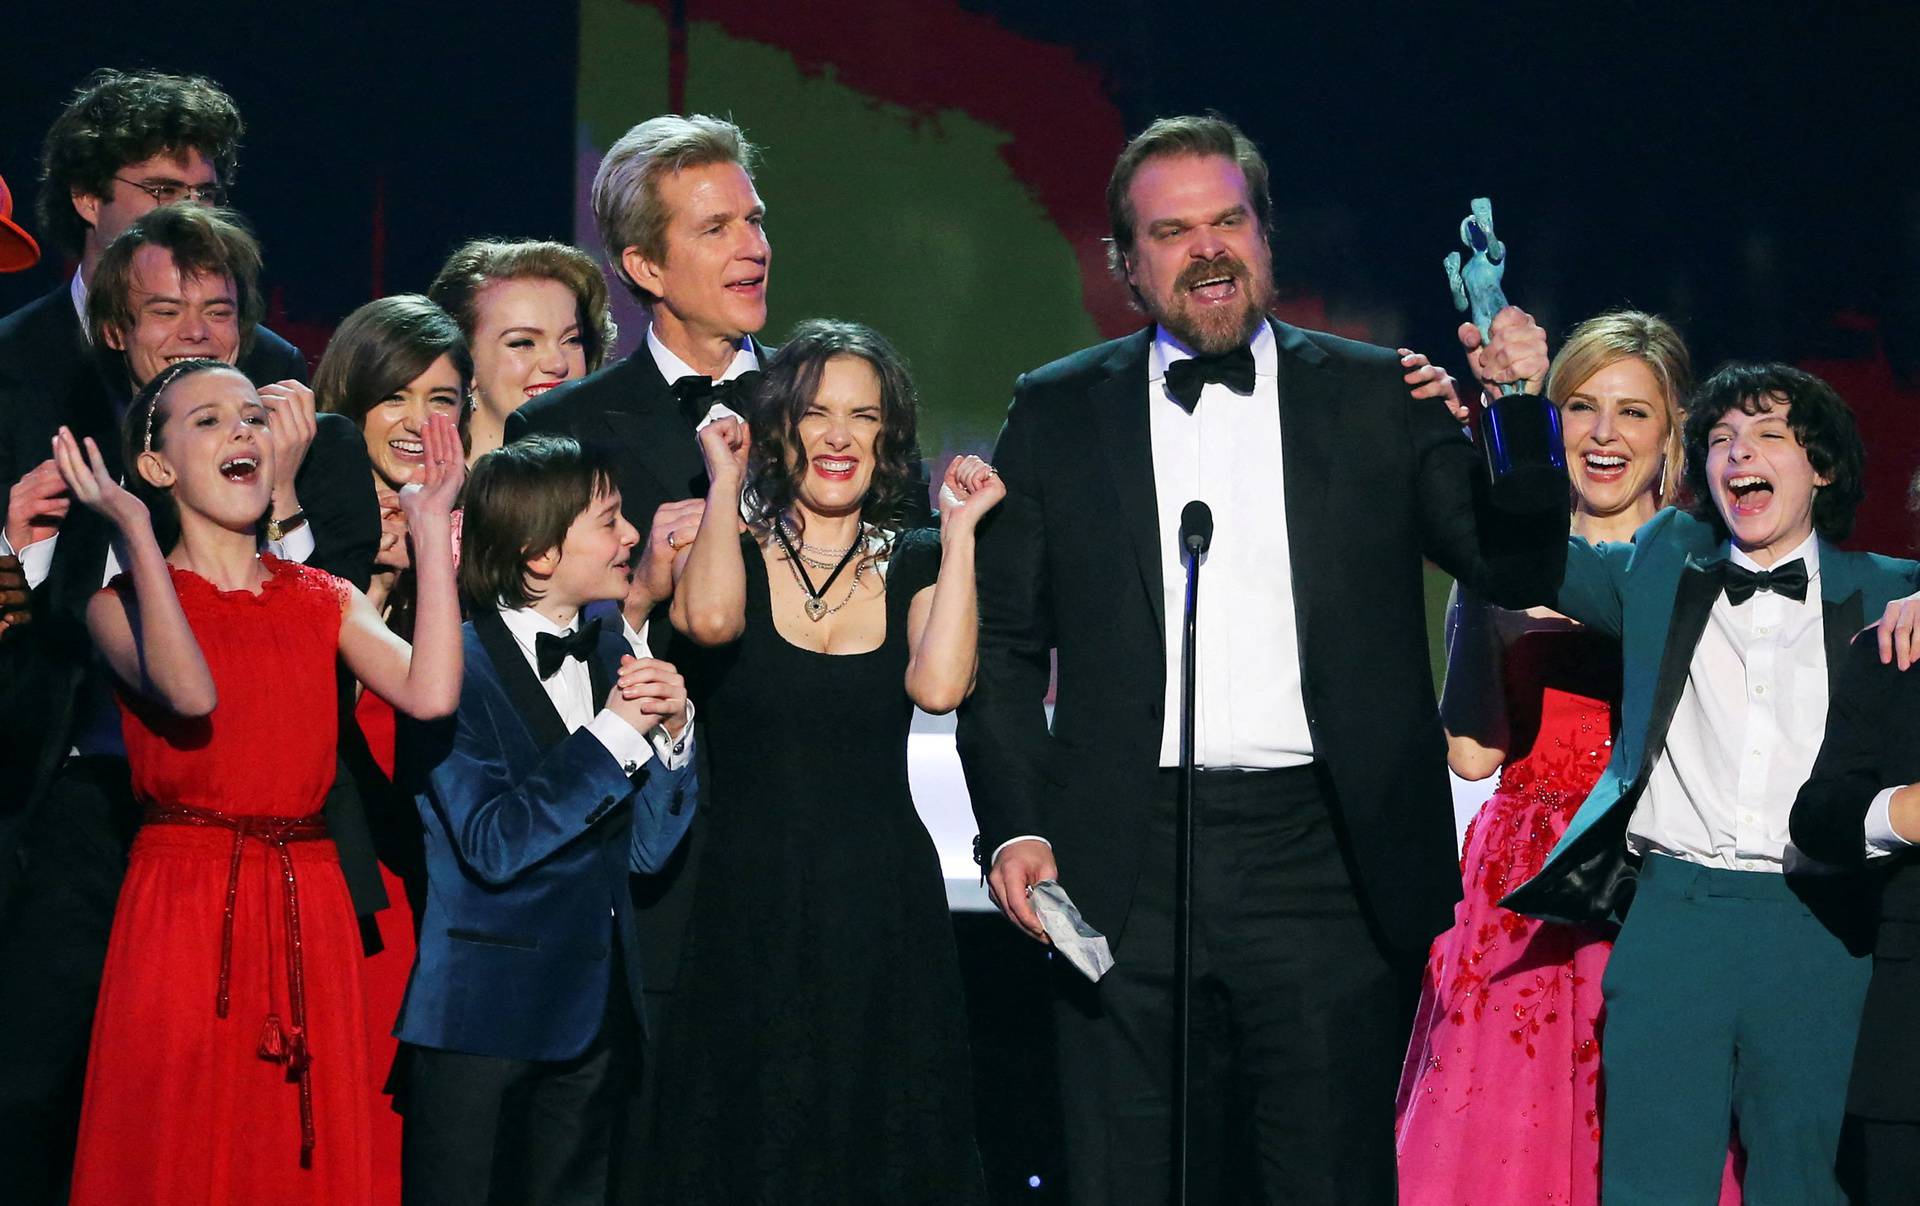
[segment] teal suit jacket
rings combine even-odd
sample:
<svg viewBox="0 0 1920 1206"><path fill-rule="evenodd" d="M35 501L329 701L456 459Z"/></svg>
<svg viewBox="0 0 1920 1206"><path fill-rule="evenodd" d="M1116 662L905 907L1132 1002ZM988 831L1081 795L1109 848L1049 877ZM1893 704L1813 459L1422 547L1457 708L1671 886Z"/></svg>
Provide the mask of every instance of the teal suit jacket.
<svg viewBox="0 0 1920 1206"><path fill-rule="evenodd" d="M1708 524L1675 508L1664 509L1641 528L1632 543L1592 545L1578 537L1571 537L1565 577L1554 605L1560 612L1622 643L1623 684L1611 761L1538 873L1501 902L1523 914L1561 922L1599 921L1626 911L1639 867L1625 847L1628 822L1664 742L1696 648L1720 590L1729 544ZM1819 545L1819 568L1829 684L1835 683L1850 639L1893 600L1920 589L1920 563L1840 550L1822 540Z"/></svg>

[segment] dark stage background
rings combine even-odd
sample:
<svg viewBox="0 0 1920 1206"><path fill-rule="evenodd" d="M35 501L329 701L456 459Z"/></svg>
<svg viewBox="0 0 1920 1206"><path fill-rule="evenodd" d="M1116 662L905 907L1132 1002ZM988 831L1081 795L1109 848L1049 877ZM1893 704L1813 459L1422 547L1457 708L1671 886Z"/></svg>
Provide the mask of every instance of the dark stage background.
<svg viewBox="0 0 1920 1206"><path fill-rule="evenodd" d="M97 65L144 66L209 73L237 97L250 128L233 197L264 237L274 325L316 359L338 318L373 295L423 288L451 247L482 233L592 240L580 195L603 146L631 123L670 107L730 114L767 148L760 181L774 247L771 336L822 312L873 321L914 360L926 398L930 455L990 446L1014 373L1135 324L1122 289L1102 272L1103 180L1122 141L1155 115L1215 107L1247 127L1273 162L1281 316L1362 338L1423 348L1465 376L1440 263L1474 194L1490 194L1512 255L1507 291L1558 335L1580 318L1619 304L1660 310L1686 331L1703 372L1727 357L1786 358L1829 377L1858 409L1869 440L1870 502L1853 544L1895 553L1911 548L1902 487L1920 459L1920 156L1920 93L1912 72L1920 15L1901 5L1275 5L1235 10L1141 0L816 0L788 5L731 0L602 0L409 6L368 3L32 3L9 6L0 99L0 165L29 229L39 140L71 88ZM960 921L976 1012L985 1149L998 1188L1031 1201L1055 1189L1043 1030L1030 1024L1043 965L992 916ZM33 273L0 279L0 313L64 279L58 255ZM627 314L623 347L641 330Z"/></svg>

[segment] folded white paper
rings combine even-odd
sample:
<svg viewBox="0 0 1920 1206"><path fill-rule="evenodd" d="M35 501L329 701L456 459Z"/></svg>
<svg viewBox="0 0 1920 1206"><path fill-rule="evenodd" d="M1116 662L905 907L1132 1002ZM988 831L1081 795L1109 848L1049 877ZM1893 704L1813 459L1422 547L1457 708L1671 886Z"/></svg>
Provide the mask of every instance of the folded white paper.
<svg viewBox="0 0 1920 1206"><path fill-rule="evenodd" d="M1045 880L1032 885L1030 900L1056 950L1092 981L1097 981L1114 963L1107 938L1087 924L1067 893L1055 880Z"/></svg>

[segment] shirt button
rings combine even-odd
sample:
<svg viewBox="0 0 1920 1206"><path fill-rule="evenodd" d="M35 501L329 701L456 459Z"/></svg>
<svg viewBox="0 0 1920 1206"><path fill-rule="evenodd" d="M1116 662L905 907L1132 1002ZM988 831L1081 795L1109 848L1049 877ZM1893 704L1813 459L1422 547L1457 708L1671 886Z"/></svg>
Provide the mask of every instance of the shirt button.
<svg viewBox="0 0 1920 1206"><path fill-rule="evenodd" d="M1771 634L1771 626L1761 626L1756 629L1757 635L1766 636Z"/></svg>
<svg viewBox="0 0 1920 1206"><path fill-rule="evenodd" d="M1762 696L1766 694L1766 688L1765 684L1757 684L1754 689L1756 695L1760 695Z"/></svg>

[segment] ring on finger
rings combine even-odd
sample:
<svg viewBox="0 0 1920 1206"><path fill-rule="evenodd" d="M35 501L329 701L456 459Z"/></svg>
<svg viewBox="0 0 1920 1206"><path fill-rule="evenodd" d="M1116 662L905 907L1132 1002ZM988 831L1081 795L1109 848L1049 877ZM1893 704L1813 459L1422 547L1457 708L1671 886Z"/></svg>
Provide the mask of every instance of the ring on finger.
<svg viewBox="0 0 1920 1206"><path fill-rule="evenodd" d="M665 538L665 542L670 551L678 551L677 532L669 530Z"/></svg>

